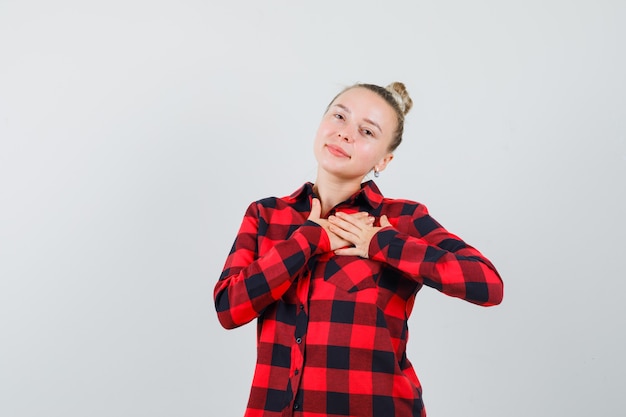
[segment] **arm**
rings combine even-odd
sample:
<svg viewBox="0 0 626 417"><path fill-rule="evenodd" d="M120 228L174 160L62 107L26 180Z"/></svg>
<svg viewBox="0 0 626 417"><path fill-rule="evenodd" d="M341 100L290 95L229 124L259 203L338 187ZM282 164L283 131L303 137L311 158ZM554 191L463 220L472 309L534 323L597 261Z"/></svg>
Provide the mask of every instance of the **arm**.
<svg viewBox="0 0 626 417"><path fill-rule="evenodd" d="M503 283L493 264L477 250L446 230L430 216L424 206L417 205L408 233L403 233L392 227L381 228L371 240L369 247L369 258L390 264L389 265L405 273L414 280L434 288L450 296L461 298L478 305L489 306L500 304L503 296Z"/></svg>
<svg viewBox="0 0 626 417"><path fill-rule="evenodd" d="M257 249L259 217L258 205L254 203L248 208L235 241L225 263L221 276L215 287L214 298L218 318L223 327L230 329L246 324L260 315L265 308L279 299L289 288L298 273L312 256L330 250L327 234L321 226L309 220L292 233L289 238L278 243L260 257Z"/></svg>
<svg viewBox="0 0 626 417"><path fill-rule="evenodd" d="M352 217L340 214L331 219L331 230L355 245L351 248L334 251L339 255L358 255L388 264L418 282L436 289L450 296L461 298L473 303L486 306L497 305L503 300L503 283L493 264L477 250L447 231L430 216L424 206L416 204L406 232L401 232L390 224L385 215L380 218L381 227L375 227L358 221Z"/></svg>

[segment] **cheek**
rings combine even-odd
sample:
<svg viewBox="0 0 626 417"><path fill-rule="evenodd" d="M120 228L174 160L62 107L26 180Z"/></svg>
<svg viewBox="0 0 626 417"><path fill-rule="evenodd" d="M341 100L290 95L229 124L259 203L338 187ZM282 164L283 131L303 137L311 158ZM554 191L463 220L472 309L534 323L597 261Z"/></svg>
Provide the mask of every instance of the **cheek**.
<svg viewBox="0 0 626 417"><path fill-rule="evenodd" d="M315 142L317 148L318 144L320 146L325 142L328 137L332 136L333 132L333 127L332 125L328 123L322 122L319 126L317 132L316 131Z"/></svg>
<svg viewBox="0 0 626 417"><path fill-rule="evenodd" d="M333 128L332 124L325 121L322 121L319 126L317 132L317 136L319 137L323 137L327 136L332 133Z"/></svg>
<svg viewBox="0 0 626 417"><path fill-rule="evenodd" d="M379 143L369 142L367 143L362 143L359 149L359 153L363 162L369 165L377 164L384 156L386 151Z"/></svg>
<svg viewBox="0 0 626 417"><path fill-rule="evenodd" d="M314 140L314 146L316 149L321 146L321 145L323 142L323 133L320 127L316 133Z"/></svg>
<svg viewBox="0 0 626 417"><path fill-rule="evenodd" d="M359 152L363 157L367 159L371 159L375 157L377 154L377 148L374 143L372 143L368 141L362 141L357 143L357 145Z"/></svg>
<svg viewBox="0 0 626 417"><path fill-rule="evenodd" d="M318 157L323 147L325 142L324 139L324 133L321 126L320 127L316 133L313 143L313 148L314 154L316 158Z"/></svg>

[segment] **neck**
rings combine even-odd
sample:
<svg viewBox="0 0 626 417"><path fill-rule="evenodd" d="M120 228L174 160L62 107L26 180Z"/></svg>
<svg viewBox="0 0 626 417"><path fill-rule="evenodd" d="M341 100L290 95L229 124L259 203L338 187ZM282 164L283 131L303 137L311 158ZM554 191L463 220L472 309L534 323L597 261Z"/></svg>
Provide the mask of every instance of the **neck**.
<svg viewBox="0 0 626 417"><path fill-rule="evenodd" d="M314 185L314 189L321 202L321 208L322 216L325 218L329 211L337 205L347 199L355 193L360 190L362 179L343 179L332 176L318 170L317 178Z"/></svg>

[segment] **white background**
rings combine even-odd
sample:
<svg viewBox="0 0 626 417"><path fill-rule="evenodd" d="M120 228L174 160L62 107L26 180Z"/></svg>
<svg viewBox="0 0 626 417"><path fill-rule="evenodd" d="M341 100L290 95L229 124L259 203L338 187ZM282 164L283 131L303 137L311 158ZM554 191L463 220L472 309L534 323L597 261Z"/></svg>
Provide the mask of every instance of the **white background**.
<svg viewBox="0 0 626 417"><path fill-rule="evenodd" d="M157 416L242 416L255 362L255 325L226 332L217 323L211 293L247 205L258 198L287 195L315 176L312 139L325 106L340 89L355 82L405 82L415 102L395 159L377 182L385 195L424 202L438 221L489 256L506 280L504 304L486 310L424 288L410 320L409 355L423 383L428 416L520 417L525 416L623 416L625 362L626 214L626 3L620 0L570 1L289 1L16 1L0 0L0 415L10 417Z"/></svg>

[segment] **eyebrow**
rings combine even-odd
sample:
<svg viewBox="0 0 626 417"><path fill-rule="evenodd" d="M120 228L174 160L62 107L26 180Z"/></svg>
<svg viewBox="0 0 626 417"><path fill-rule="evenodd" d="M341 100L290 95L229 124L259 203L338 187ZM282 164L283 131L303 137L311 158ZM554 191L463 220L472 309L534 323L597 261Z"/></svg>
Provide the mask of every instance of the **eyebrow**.
<svg viewBox="0 0 626 417"><path fill-rule="evenodd" d="M384 133L379 125L379 124L370 119L366 118L365 117L364 121L374 126L382 133ZM351 114L351 112L349 108L344 105L340 103L337 103L332 106L338 107L345 111L346 113Z"/></svg>

